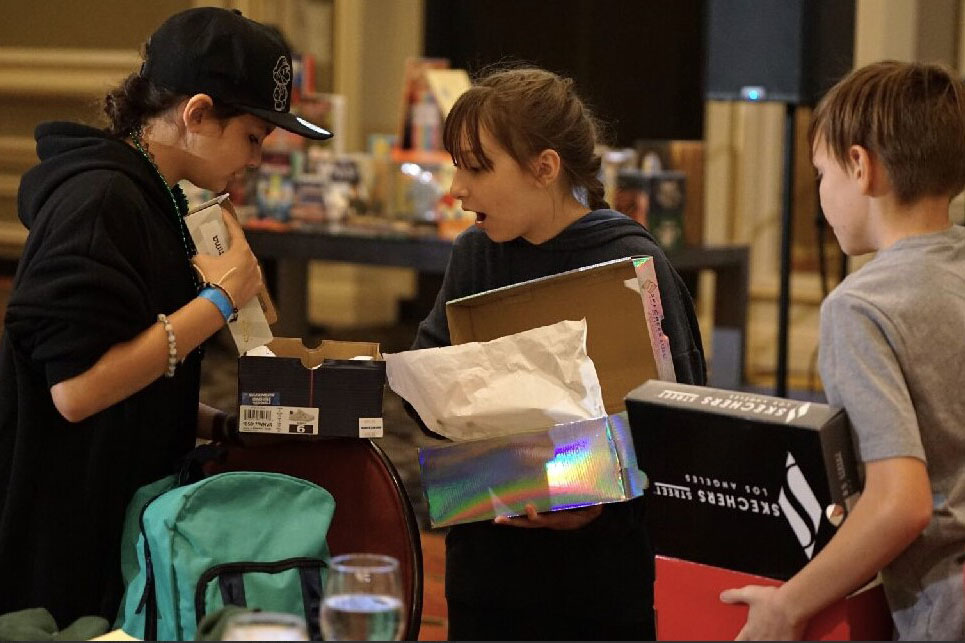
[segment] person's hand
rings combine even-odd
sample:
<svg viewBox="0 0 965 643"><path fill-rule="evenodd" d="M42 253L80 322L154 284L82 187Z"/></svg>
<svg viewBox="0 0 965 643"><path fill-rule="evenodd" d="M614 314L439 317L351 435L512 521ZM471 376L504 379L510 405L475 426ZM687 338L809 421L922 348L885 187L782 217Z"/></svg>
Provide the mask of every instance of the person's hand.
<svg viewBox="0 0 965 643"><path fill-rule="evenodd" d="M735 639L739 641L758 640L800 640L807 622L797 622L782 603L778 594L778 588L752 585L741 588L725 590L720 595L720 600L727 604L743 603L749 606L747 621Z"/></svg>
<svg viewBox="0 0 965 643"><path fill-rule="evenodd" d="M553 512L538 513L534 505L530 503L525 506L526 516L511 517L503 516L496 517L494 521L496 524L522 528L544 528L560 530L571 530L583 527L599 517L603 509L602 505L598 505L577 509L562 510Z"/></svg>
<svg viewBox="0 0 965 643"><path fill-rule="evenodd" d="M218 284L229 294L235 306L240 309L260 290L263 284L260 267L245 238L240 224L230 215L222 212L222 217L230 238L229 249L219 257L197 254L192 261L195 267L205 281Z"/></svg>

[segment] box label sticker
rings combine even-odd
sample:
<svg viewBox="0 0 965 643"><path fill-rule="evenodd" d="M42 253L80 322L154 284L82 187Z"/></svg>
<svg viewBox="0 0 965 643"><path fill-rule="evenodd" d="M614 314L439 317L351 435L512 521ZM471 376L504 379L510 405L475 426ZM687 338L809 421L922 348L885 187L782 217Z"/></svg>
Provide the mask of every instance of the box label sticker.
<svg viewBox="0 0 965 643"><path fill-rule="evenodd" d="M318 435L318 418L319 410L315 408L253 405L240 405L239 430L242 432L313 435Z"/></svg>
<svg viewBox="0 0 965 643"><path fill-rule="evenodd" d="M269 405L274 406L279 404L279 392L242 392L241 397L241 405L251 405L262 406Z"/></svg>
<svg viewBox="0 0 965 643"><path fill-rule="evenodd" d="M359 418L358 422L359 428L359 438L379 438L383 437L383 418L378 417L376 418Z"/></svg>

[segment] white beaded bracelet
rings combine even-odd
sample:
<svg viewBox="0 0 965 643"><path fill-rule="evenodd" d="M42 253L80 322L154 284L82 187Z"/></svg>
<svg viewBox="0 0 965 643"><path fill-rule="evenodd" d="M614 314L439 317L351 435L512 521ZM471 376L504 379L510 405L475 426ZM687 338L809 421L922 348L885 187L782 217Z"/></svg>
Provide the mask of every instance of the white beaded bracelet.
<svg viewBox="0 0 965 643"><path fill-rule="evenodd" d="M178 362L177 357L176 339L173 327L164 314L158 314L157 319L162 325L167 334L168 344L169 349L167 370L164 375L169 378L174 377Z"/></svg>

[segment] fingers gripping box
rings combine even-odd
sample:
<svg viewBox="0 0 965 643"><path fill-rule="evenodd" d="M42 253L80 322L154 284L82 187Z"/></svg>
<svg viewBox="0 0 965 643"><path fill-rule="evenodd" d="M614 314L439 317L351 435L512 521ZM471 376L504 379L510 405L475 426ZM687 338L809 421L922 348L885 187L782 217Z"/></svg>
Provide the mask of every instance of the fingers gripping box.
<svg viewBox="0 0 965 643"><path fill-rule="evenodd" d="M233 207L225 194L200 205L188 213L184 220L199 253L218 257L228 251L230 237L222 219L224 210L228 216L235 216ZM263 286L256 296L240 307L236 319L227 322L227 326L240 354L264 345L274 339L269 325L278 321L271 298Z"/></svg>
<svg viewBox="0 0 965 643"><path fill-rule="evenodd" d="M630 392L626 401L636 452L650 483L647 517L656 554L782 580L786 580L803 567L828 542L858 497L859 483L847 417L842 410L821 404L652 380Z"/></svg>
<svg viewBox="0 0 965 643"><path fill-rule="evenodd" d="M746 604L726 604L719 599L722 591L747 585L778 586L780 582L769 578L657 555L655 565L654 601L657 641L735 640L747 620L748 608ZM875 581L826 607L809 620L801 641L888 640L892 639L893 623L881 583Z"/></svg>

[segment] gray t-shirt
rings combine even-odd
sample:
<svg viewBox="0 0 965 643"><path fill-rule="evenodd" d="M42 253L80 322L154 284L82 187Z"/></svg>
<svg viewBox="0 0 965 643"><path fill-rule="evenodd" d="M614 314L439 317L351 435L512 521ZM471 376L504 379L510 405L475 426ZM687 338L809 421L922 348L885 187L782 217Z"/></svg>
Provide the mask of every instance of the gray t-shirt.
<svg viewBox="0 0 965 643"><path fill-rule="evenodd" d="M933 494L933 518L922 534L881 573L899 636L903 639L965 639L962 555L965 551L965 318L965 227L953 226L946 231L907 238L879 252L875 258L840 284L821 306L820 371L830 405L844 406L852 423L859 460L865 462L901 456L917 457L926 463Z"/></svg>

